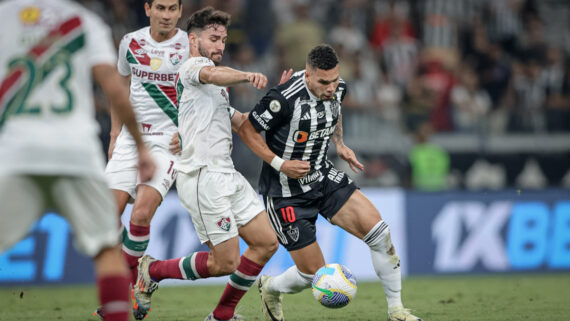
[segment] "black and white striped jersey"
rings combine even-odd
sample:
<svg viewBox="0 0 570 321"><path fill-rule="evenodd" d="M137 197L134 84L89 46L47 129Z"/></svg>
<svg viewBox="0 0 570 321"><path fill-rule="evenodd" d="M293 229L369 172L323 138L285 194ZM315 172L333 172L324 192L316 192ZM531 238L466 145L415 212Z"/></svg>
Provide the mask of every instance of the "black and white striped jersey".
<svg viewBox="0 0 570 321"><path fill-rule="evenodd" d="M276 197L289 197L309 192L321 183L331 166L327 159L327 153L330 140L335 130L341 109L341 103L347 91L345 82L341 80L332 100L324 101L317 98L308 90L305 81L305 70L294 73L289 81L270 90L253 109L249 115L249 119L257 131L266 131L266 142L270 149L277 155L286 160L296 159L310 161L311 167L309 174L300 179L292 179L274 169L267 163L263 163L259 185L261 194Z"/></svg>

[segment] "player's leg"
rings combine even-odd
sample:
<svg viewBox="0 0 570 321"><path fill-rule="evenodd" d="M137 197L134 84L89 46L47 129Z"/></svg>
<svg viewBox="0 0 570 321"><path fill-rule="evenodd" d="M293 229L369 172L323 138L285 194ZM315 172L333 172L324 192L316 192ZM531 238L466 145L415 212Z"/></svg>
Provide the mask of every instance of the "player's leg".
<svg viewBox="0 0 570 321"><path fill-rule="evenodd" d="M412 315L403 307L401 299L401 278L400 261L397 255L390 236L390 230L386 222L383 221L380 214L376 208L365 195L356 189L337 212L331 217L331 223L339 226L355 236L361 239L370 247L372 260L375 272L381 280L388 304L389 320L400 320L409 321L422 320ZM347 193L342 188L331 195L328 199L333 200L335 199L342 200Z"/></svg>
<svg viewBox="0 0 570 321"><path fill-rule="evenodd" d="M240 259L240 263L236 270L231 274L230 279L216 307L213 312L212 316L219 320L228 320L234 315L235 309L238 303L254 282L266 263L272 256L278 248L278 243L275 234L271 228L267 214L264 210L240 228L239 229L239 234L249 246ZM262 208L259 198L252 189L252 199L256 204L256 209Z"/></svg>
<svg viewBox="0 0 570 321"><path fill-rule="evenodd" d="M313 275L317 270L325 264L321 249L316 241L315 224L318 213L318 200L312 197L304 198L280 198L266 197L264 200L271 225L276 233L278 240L289 252L295 264L284 272L276 276L262 276L259 280L258 286L262 300L262 308L266 320L283 320L282 303L282 293L297 293L310 287Z"/></svg>
<svg viewBox="0 0 570 321"><path fill-rule="evenodd" d="M118 246L119 240L118 236L119 224L117 220L115 202L103 179L99 180L77 177L68 177L58 179L51 191L51 196L56 207L61 214L68 219L75 232L75 243L78 250L89 256L94 257L96 275L100 299L103 309L105 320L128 320L130 309L128 271L123 257Z"/></svg>

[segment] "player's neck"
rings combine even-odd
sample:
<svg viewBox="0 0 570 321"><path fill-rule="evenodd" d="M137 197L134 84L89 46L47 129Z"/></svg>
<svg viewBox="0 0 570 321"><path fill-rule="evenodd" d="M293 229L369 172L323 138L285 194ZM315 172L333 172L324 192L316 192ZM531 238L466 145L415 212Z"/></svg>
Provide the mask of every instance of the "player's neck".
<svg viewBox="0 0 570 321"><path fill-rule="evenodd" d="M153 30L151 26L150 30L150 34L153 40L157 42L161 42L166 41L172 38L177 33L177 29L175 28L171 31L168 33L162 33L154 31Z"/></svg>

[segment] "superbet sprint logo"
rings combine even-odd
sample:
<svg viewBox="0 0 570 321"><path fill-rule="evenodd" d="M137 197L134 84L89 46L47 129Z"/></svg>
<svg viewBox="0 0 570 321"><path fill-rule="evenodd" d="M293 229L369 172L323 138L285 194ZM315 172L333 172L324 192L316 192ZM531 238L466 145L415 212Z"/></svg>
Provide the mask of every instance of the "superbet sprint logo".
<svg viewBox="0 0 570 321"><path fill-rule="evenodd" d="M538 269L542 267L553 269L570 269L570 201L556 202L552 208L542 202L520 202L498 201L488 204L478 201L447 202L432 223L432 237L435 243L434 269L439 272L469 272L479 261L485 269L492 271L521 270ZM505 238L501 232L506 226Z"/></svg>

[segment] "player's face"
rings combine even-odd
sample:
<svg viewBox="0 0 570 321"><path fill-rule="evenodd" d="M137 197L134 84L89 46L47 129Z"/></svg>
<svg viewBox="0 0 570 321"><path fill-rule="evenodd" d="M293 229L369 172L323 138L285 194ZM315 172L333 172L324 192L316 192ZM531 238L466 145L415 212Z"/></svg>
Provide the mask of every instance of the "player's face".
<svg viewBox="0 0 570 321"><path fill-rule="evenodd" d="M223 54L225 47L227 36L227 31L226 27L219 25L209 25L197 36L196 41L196 47L200 56L206 57L210 59L217 64L221 62Z"/></svg>
<svg viewBox="0 0 570 321"><path fill-rule="evenodd" d="M179 5L179 0L154 0L151 7L148 3L145 3L145 7L146 15L149 17L151 30L155 31L162 35L169 35L175 29L182 12L182 6Z"/></svg>
<svg viewBox="0 0 570 321"><path fill-rule="evenodd" d="M307 85L312 94L322 100L329 100L334 98L334 94L338 86L339 82L339 64L333 68L328 70L325 70L317 68L313 69L309 66L306 66L306 70L305 74L306 80Z"/></svg>

